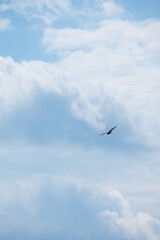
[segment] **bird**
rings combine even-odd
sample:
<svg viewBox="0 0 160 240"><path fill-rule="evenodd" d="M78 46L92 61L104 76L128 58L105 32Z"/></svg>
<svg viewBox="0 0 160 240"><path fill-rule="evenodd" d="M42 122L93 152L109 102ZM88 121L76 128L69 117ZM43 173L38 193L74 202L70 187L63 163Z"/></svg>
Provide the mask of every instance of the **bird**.
<svg viewBox="0 0 160 240"><path fill-rule="evenodd" d="M112 133L112 131L118 126L115 126L108 131L109 132L105 132L101 134L99 135L102 136L106 134L108 135Z"/></svg>

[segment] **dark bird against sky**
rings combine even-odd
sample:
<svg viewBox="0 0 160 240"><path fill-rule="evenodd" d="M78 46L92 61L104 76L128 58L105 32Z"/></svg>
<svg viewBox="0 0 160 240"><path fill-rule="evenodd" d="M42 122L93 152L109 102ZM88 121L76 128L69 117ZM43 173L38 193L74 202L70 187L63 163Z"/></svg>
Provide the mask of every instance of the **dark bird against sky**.
<svg viewBox="0 0 160 240"><path fill-rule="evenodd" d="M106 134L108 134L108 135L112 133L112 131L118 126L116 126L112 128L107 132L105 132L101 134L99 135L102 136Z"/></svg>

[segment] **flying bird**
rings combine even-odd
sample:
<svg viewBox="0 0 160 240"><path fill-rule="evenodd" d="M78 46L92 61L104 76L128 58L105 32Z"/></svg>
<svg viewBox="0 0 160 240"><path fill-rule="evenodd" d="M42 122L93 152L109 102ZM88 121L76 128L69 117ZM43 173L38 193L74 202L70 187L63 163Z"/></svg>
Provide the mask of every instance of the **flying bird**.
<svg viewBox="0 0 160 240"><path fill-rule="evenodd" d="M101 134L99 135L102 136L106 134L108 135L112 133L112 131L118 126L116 126L112 128L107 132L105 132Z"/></svg>

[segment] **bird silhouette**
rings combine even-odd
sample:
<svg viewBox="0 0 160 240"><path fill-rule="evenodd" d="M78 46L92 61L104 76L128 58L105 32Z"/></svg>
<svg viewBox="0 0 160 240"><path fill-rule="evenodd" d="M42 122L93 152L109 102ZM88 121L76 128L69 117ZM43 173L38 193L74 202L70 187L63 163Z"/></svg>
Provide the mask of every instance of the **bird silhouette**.
<svg viewBox="0 0 160 240"><path fill-rule="evenodd" d="M101 134L99 135L102 136L106 134L108 135L112 133L112 131L118 126L115 126L108 131L109 132L105 132Z"/></svg>

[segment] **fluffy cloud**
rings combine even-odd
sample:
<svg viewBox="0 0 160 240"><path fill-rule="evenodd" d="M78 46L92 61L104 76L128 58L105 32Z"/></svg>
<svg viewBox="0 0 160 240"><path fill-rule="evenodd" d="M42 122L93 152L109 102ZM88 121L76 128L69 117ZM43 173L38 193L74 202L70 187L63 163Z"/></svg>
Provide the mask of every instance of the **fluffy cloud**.
<svg viewBox="0 0 160 240"><path fill-rule="evenodd" d="M88 108L92 106L94 113L99 113L96 119L103 117L107 119L106 112L110 112L109 107L111 103L113 108L115 108L112 112L121 111L123 112L121 116L128 119L134 130L139 126L140 131L147 135L148 139L153 136L158 129L158 122L154 123L157 119L159 122L159 95L158 91L159 87L159 61L158 61L160 49L160 36L159 32L160 26L160 22L155 20L149 20L142 22L134 22L119 20L107 20L100 23L98 27L94 30L70 29L65 29L55 30L50 28L45 30L43 41L48 51L62 55L68 55L63 61L63 68L66 68L68 72L73 79L76 74L75 79L79 79L79 89L88 83L88 90L85 97L79 97L79 104L74 105L74 109L81 114L80 105L84 109L88 104ZM85 118L85 109L82 116ZM86 94L82 89L81 94ZM94 106L90 103L94 101ZM94 119L93 114L90 119ZM74 69L72 70L72 65Z"/></svg>
<svg viewBox="0 0 160 240"><path fill-rule="evenodd" d="M115 51L119 55L121 50L125 57L135 60L144 60L145 57L148 57L147 60L154 57L158 57L157 50L160 50L159 42L160 34L159 34L160 22L157 20L152 20L152 19L141 22L126 21L118 19L111 20L106 20L99 22L98 27L92 30L82 29L71 29L73 28L57 29L47 28L44 33L43 42L49 49L49 51L66 50L72 50L84 48L89 49L94 49L103 48L111 52ZM116 62L120 64L117 60Z"/></svg>
<svg viewBox="0 0 160 240"><path fill-rule="evenodd" d="M16 105L24 100L33 93L34 89L39 87L45 91L50 91L56 94L65 96L71 100L71 104L72 110L76 116L86 121L99 129L104 127L107 122L113 121L119 124L123 122L131 127L135 136L142 142L155 145L159 138L160 133L159 124L160 117L159 104L160 100L159 91L159 60L160 44L160 22L157 20L150 20L138 23L134 22L118 20L108 20L100 23L98 27L92 30L74 29L65 29L55 30L50 28L45 30L43 41L48 50L60 56L60 60L55 63L46 63L42 61L35 61L16 63L10 58L0 58L1 65L0 66L1 82L0 97L7 107Z"/></svg>
<svg viewBox="0 0 160 240"><path fill-rule="evenodd" d="M107 210L105 211L104 211L102 215L110 218L111 223L120 228L123 232L126 239L139 239L154 240L158 240L160 236L160 234L156 234L153 229L154 229L155 226L156 228L160 226L160 221L157 219L153 217L152 217L148 214L140 212L138 214L134 215L133 214L125 216L121 216L116 212L111 212Z"/></svg>
<svg viewBox="0 0 160 240"><path fill-rule="evenodd" d="M64 236L68 239L75 239L75 237L79 239L103 239L115 237L118 239L131 239L130 236L137 240L143 237L143 239L158 239L158 233L156 234L153 223L159 227L159 220L145 213L138 213L134 216L126 199L122 196L120 192L112 188L98 185L88 185L83 183L77 179L63 178L58 179L53 176L45 175L37 175L30 178L8 181L0 181L0 187L1 198L0 201L0 236L4 238L12 239L14 233L16 236L22 232L24 237L29 235L31 239L36 239L36 237L44 236L48 239L56 237L61 240ZM113 224L115 224L113 229L112 230Z"/></svg>
<svg viewBox="0 0 160 240"><path fill-rule="evenodd" d="M65 28L59 29L47 28L44 32L42 43L48 52L57 56L60 60L55 63L46 63L42 61L24 61L16 64L12 58L0 58L1 65L0 66L1 82L0 97L6 108L11 108L19 103L23 103L33 94L35 89L39 87L45 91L50 91L56 94L65 96L71 100L71 108L75 115L97 128L102 129L106 123L115 122L119 124L123 123L128 125L136 137L139 141L155 145L159 140L160 131L159 124L160 117L159 104L160 100L159 91L160 86L159 81L160 68L159 64L160 42L160 21L151 19L141 22L136 22L117 19L112 19L99 22L93 29L82 28ZM24 12L29 8L38 9L38 12L46 13L45 8L49 9L57 14L59 8L65 10L69 9L70 5L69 1L34 1L29 1L23 2L18 0L12 1L7 5L3 5L4 12L8 8ZM113 1L101 1L101 6L111 12L120 11L120 7L116 5Z"/></svg>

